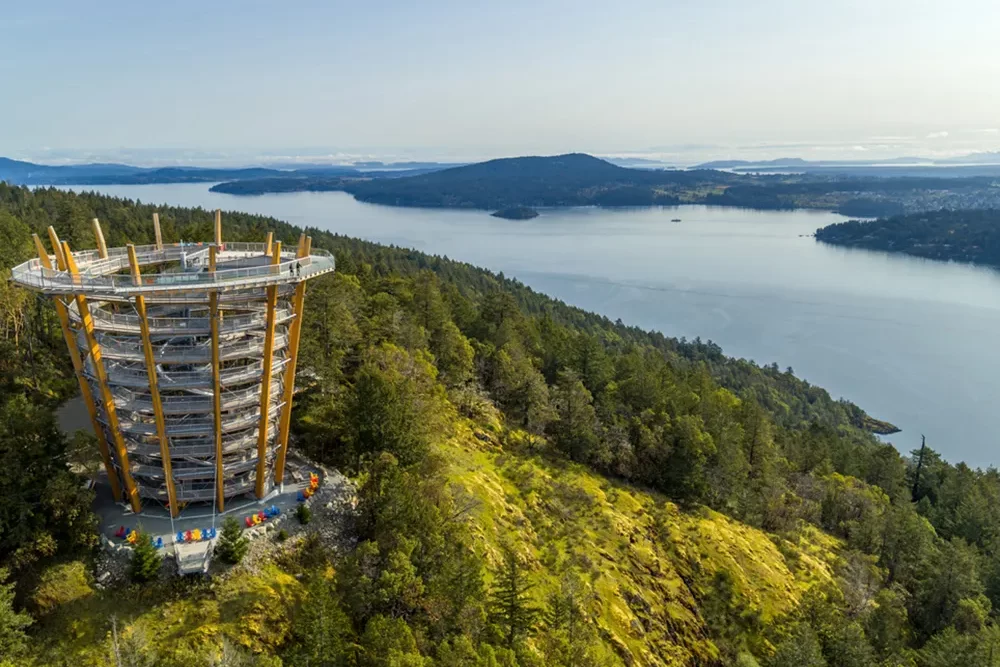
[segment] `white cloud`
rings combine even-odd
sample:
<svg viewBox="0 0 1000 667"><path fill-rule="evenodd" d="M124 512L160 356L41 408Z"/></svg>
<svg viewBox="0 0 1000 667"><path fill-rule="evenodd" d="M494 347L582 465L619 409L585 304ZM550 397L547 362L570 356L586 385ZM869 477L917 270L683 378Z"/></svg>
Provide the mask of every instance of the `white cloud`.
<svg viewBox="0 0 1000 667"><path fill-rule="evenodd" d="M926 139L933 139L946 138L950 135L948 131L939 131L937 132L932 132L926 135Z"/></svg>

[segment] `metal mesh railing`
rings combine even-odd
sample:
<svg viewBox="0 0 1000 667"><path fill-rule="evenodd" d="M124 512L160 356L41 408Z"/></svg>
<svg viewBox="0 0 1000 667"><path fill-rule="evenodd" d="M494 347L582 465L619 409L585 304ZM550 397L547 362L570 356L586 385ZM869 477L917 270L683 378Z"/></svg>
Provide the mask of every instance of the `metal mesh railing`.
<svg viewBox="0 0 1000 667"><path fill-rule="evenodd" d="M173 389L213 388L213 380L210 366L206 366L204 370L188 371L175 371L159 368L157 375L159 387L162 391ZM144 368L136 368L113 360L104 362L110 384L133 388L148 388L148 374ZM263 361L257 361L247 365L220 369L220 383L223 387L243 384L255 381L263 375ZM272 364L272 372L277 373L288 360L275 357ZM86 371L90 378L95 379L89 359Z"/></svg>
<svg viewBox="0 0 1000 667"><path fill-rule="evenodd" d="M155 346L153 352L155 363L194 363L211 361L211 340L204 340L191 345L168 343ZM146 361L142 343L137 340L125 340L102 336L99 340L102 356L109 359L139 361ZM256 357L263 354L265 342L263 336L247 340L223 341L219 343L219 358L224 361L249 357ZM274 335L274 351L287 347L288 336L285 332ZM84 336L81 331L78 340L78 346L85 351L89 349Z"/></svg>
<svg viewBox="0 0 1000 667"><path fill-rule="evenodd" d="M116 248L107 259L91 259L90 251L74 255L81 267L78 275L43 267L37 257L12 268L12 280L23 286L58 293L81 293L99 297L103 294L130 294L146 292L218 288L243 285L248 286L298 280L334 270L335 262L331 254L322 250L313 251L308 257L296 258L293 253L282 253L281 263L240 268L163 273L142 275L138 283L130 275L108 275L125 268L128 264L127 254L123 257L124 249ZM181 260L187 254L183 246L168 246L161 250L148 246L135 249L140 266ZM259 249L258 253L263 254L265 244L245 244Z"/></svg>
<svg viewBox="0 0 1000 667"><path fill-rule="evenodd" d="M161 401L165 414L194 414L214 411L214 401L210 392L204 395L172 396L162 396ZM124 410L139 411L154 411L153 403L151 394L137 392L121 387L115 387L113 391L116 407ZM241 390L221 392L221 406L224 411L260 403L261 397L260 385ZM273 400L279 396L282 390L282 382L279 377L270 387L270 399Z"/></svg>
<svg viewBox="0 0 1000 667"><path fill-rule="evenodd" d="M211 330L211 318L206 316L197 317L146 317L151 334L209 334ZM140 319L139 315L114 313L104 309L92 308L91 313L95 328L99 330L126 333L141 333ZM226 334L266 327L266 311L262 309L258 311L245 314L225 316L221 318L220 334ZM279 323L286 322L292 318L294 314L290 308L275 309L275 321ZM79 312L75 306L69 309L71 318L75 323L80 321Z"/></svg>
<svg viewBox="0 0 1000 667"><path fill-rule="evenodd" d="M215 424L214 417L185 417L183 418L165 418L165 426L168 436L199 435L214 434ZM222 432L230 432L250 428L258 424L261 410L256 409L229 415L223 415L221 426ZM119 416L119 423L122 431L136 435L151 436L156 434L156 425L151 421L135 420ZM269 412L269 419L276 419L282 403L272 403Z"/></svg>

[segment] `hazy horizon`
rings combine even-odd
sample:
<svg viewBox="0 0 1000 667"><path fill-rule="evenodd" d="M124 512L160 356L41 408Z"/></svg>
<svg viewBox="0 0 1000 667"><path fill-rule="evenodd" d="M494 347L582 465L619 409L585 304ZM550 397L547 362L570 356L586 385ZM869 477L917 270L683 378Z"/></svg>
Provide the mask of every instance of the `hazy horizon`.
<svg viewBox="0 0 1000 667"><path fill-rule="evenodd" d="M727 0L693 3L641 1L620 3L512 2L487 7L455 2L415 4L392 1L365 7L340 2L279 5L258 2L174 3L167 4L41 2L6 8L1 20L8 56L0 65L10 97L0 108L0 155L46 162L121 161L136 164L247 164L266 161L434 160L467 161L516 155L585 152L606 156L643 156L678 164L733 158L882 159L901 156L942 157L1000 149L1000 91L990 84L1000 69L1000 46L990 33L1000 18L1000 5L980 0L951 3L837 0L819 5L768 0L755 4Z"/></svg>

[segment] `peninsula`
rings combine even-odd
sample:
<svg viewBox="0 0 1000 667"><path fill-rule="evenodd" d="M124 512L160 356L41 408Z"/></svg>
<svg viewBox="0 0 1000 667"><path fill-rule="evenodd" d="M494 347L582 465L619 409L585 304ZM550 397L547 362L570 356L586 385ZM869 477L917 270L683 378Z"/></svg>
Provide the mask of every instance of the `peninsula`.
<svg viewBox="0 0 1000 667"><path fill-rule="evenodd" d="M816 239L828 244L905 254L937 260L965 262L996 267L1000 267L1000 210L991 208L980 210L942 210L887 217L871 221L853 220L827 226L816 231Z"/></svg>

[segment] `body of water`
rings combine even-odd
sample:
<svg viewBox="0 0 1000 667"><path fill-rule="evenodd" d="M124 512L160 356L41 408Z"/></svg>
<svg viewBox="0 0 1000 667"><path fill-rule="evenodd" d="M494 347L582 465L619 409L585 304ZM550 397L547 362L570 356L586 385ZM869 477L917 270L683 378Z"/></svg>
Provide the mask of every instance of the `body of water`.
<svg viewBox="0 0 1000 667"><path fill-rule="evenodd" d="M798 376L859 404L872 415L898 425L903 431L889 438L902 452L919 447L921 434L948 459L985 467L998 461L995 412L1000 364L996 335L1000 330L1000 273L983 268L825 246L807 236L821 226L844 219L836 214L812 211L764 212L701 206L612 210L592 208L553 209L530 221L502 221L483 212L385 207L361 203L344 193L297 193L244 197L212 193L205 184L83 187L147 202L253 212L382 243L406 246L504 272L551 296L627 323L678 337L710 339L721 345L727 354L793 368Z"/></svg>

